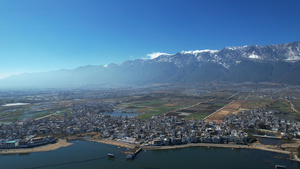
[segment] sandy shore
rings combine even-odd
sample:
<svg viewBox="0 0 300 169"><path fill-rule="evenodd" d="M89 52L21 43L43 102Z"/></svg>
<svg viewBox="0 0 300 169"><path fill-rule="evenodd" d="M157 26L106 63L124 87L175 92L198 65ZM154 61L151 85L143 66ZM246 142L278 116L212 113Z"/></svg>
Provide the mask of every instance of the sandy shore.
<svg viewBox="0 0 300 169"><path fill-rule="evenodd" d="M286 154L290 154L290 152L288 151L281 150L269 148L265 146L250 146L246 145L228 144L219 144L201 143L192 143L190 144L179 145L169 146L142 146L143 149L150 150L157 150L174 149L180 148L195 147L212 147L229 148L239 148L252 149L256 149L261 150L274 152Z"/></svg>
<svg viewBox="0 0 300 169"><path fill-rule="evenodd" d="M48 144L43 146L31 148L27 148L13 149L0 149L0 154L14 154L25 153L40 152L51 151L56 150L60 148L69 146L73 144L74 143L70 143L65 140L60 140L56 143L52 144Z"/></svg>
<svg viewBox="0 0 300 169"><path fill-rule="evenodd" d="M147 150L161 150L174 149L192 147L215 147L224 148L245 149L254 149L273 152L285 154L291 154L291 152L290 151L282 150L275 146L264 145L258 144L248 146L248 145L226 144L221 144L199 143L191 143L189 144L180 145L168 146L141 146L142 149ZM65 140L59 140L57 143L53 144L49 144L44 146L32 148L16 149L7 149L1 150L0 148L0 154L10 154L27 153L38 152L51 151L56 150L60 148L69 146L73 144L73 143L68 142ZM139 146L135 144L132 144L120 141L110 140L104 139L82 138L73 138L70 140L83 140L96 142L106 144L129 148L131 149L137 147L135 146ZM293 160L300 162L300 160L295 154L295 159ZM293 145L287 145L285 146L291 147L295 146ZM296 146L299 146L298 142Z"/></svg>
<svg viewBox="0 0 300 169"><path fill-rule="evenodd" d="M292 153L294 157L293 161L295 161L300 162L300 160L296 154L295 152L288 151L279 149L274 146L262 145L249 145L251 146L245 145L227 144L219 144L201 143L192 143L190 144L181 145L167 146L140 146L145 150L160 150L175 149L191 147L215 147L224 148L243 149L255 149L265 151L274 152L284 154L288 154L288 155Z"/></svg>
<svg viewBox="0 0 300 169"><path fill-rule="evenodd" d="M111 140L103 139L95 139L89 138L85 138L80 140L84 140L91 141L101 143L112 145L118 146L120 147L124 147L132 149L133 148L137 145L133 144L132 144L120 141Z"/></svg>
<svg viewBox="0 0 300 169"><path fill-rule="evenodd" d="M192 143L190 144L179 145L169 146L140 146L145 150L161 150L174 149L192 147L217 147L222 148L247 149L255 149L260 150L273 152L285 154L289 154L291 153L290 151L282 150L279 149L274 146L263 145L259 144L253 145L248 146L248 145L227 144L220 144L200 143ZM107 144L123 147L129 148L133 148L138 145L119 141L102 139L84 139L84 140L97 142Z"/></svg>

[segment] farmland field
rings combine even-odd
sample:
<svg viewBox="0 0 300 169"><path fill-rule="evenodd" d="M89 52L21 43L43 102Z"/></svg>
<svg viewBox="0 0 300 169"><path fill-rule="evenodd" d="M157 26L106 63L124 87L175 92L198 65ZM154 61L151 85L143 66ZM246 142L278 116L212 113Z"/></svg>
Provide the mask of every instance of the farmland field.
<svg viewBox="0 0 300 169"><path fill-rule="evenodd" d="M186 119L202 120L213 113L220 109L221 110L209 118L217 120L221 120L225 116L232 113L235 114L243 110L251 110L263 107L269 110L275 110L280 112L280 116L297 119L300 121L300 113L292 110L290 102L294 104L295 109L300 110L300 102L297 98L297 93L293 93L289 92L285 93L271 93L268 91L258 91L242 88L247 90L237 90L233 88L229 90L220 86L208 86L209 90L199 90L196 88L182 88L169 90L167 87L156 91L154 88L137 90L113 90L109 92L104 92L104 99L95 99L100 96L95 91L74 93L74 96L67 92L60 95L61 99L57 101L58 97L55 93L52 100L39 100L41 96L35 96L38 100L34 101L24 99L23 96L18 99L2 97L1 104L4 105L8 103L15 103L16 101L31 104L27 105L10 107L0 106L0 122L11 122L20 121L26 119L33 119L53 115L59 116L62 114L67 115L71 113L70 106L83 104L94 101L101 102L109 102L113 103L113 110L119 110L140 113L137 117L141 119L151 118L154 114L164 114L168 116L175 116ZM290 95L293 97L281 97ZM81 98L83 94L86 98ZM31 95L29 99L34 98ZM71 96L73 96L69 99L65 99ZM78 96L82 99L77 99ZM104 91L99 92L103 94ZM231 101L233 103L228 105Z"/></svg>
<svg viewBox="0 0 300 169"><path fill-rule="evenodd" d="M205 119L206 122L219 121L223 119L223 118L231 113L235 113L239 108L243 102L244 101L239 100L235 100L218 110L213 114L209 116Z"/></svg>

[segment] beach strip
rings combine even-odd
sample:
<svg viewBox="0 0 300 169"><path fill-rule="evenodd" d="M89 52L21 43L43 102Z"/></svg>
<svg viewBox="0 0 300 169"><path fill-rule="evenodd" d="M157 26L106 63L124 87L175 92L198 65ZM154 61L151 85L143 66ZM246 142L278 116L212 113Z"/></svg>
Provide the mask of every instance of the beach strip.
<svg viewBox="0 0 300 169"><path fill-rule="evenodd" d="M227 148L231 148L242 149L240 148L247 149L256 149L261 150L274 152L286 154L290 154L291 152L283 150L274 149L263 146L255 146L249 145L251 146L246 145L228 144L219 144L201 143L192 143L188 144L181 145L167 146L140 146L144 149L147 150L159 150L176 149L180 148L197 147L212 147Z"/></svg>
<svg viewBox="0 0 300 169"><path fill-rule="evenodd" d="M138 145L134 144L128 143L120 141L111 140L105 139L100 139L86 138L82 138L79 140L83 140L95 142L106 144L113 145L120 147L123 147L132 149L136 147Z"/></svg>
<svg viewBox="0 0 300 169"><path fill-rule="evenodd" d="M167 146L139 146L144 150L162 150L175 149L193 147L209 147L207 148L214 147L224 148L243 149L254 149L273 152L285 154L291 154L291 152L289 151L282 150L271 148L267 146L259 145L248 145L226 144L222 144L200 143L190 143L188 144L179 145ZM69 146L73 144L73 143L68 142L65 140L59 140L57 143L53 144L48 144L43 146L31 148L13 149L0 149L0 154L12 154L27 153L38 152L51 151L56 150L60 148ZM83 140L101 143L105 144L114 145L120 147L124 147L132 149L139 145L120 141L104 139L82 138L73 138L70 140ZM294 159L300 162L298 158Z"/></svg>
<svg viewBox="0 0 300 169"><path fill-rule="evenodd" d="M11 149L0 149L0 154L12 154L27 153L40 152L51 151L56 150L60 148L69 146L73 144L73 143L68 142L65 140L58 140L57 142L53 144L49 144L42 146L31 148L27 148Z"/></svg>

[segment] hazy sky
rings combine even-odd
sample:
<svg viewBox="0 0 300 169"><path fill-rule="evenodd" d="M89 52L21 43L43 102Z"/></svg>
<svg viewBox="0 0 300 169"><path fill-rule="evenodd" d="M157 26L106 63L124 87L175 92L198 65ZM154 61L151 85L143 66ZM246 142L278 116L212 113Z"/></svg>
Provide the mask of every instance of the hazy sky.
<svg viewBox="0 0 300 169"><path fill-rule="evenodd" d="M146 55L155 52L175 53L185 50L220 49L227 46L261 45L286 43L300 40L300 0L238 0L234 1L228 0L147 0L0 0L0 78L10 75L26 72L36 72L61 69L70 69L86 65L103 65L111 63L120 63L126 60L148 57Z"/></svg>

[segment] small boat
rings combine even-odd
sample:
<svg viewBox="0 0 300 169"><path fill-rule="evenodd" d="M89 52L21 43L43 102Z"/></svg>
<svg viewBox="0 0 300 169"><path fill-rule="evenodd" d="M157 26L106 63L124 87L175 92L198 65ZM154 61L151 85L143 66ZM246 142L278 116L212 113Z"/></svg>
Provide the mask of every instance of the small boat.
<svg viewBox="0 0 300 169"><path fill-rule="evenodd" d="M286 169L286 166L280 165L275 165L275 169Z"/></svg>
<svg viewBox="0 0 300 169"><path fill-rule="evenodd" d="M136 156L135 155L133 152L132 154L128 154L126 155L126 159L132 159Z"/></svg>
<svg viewBox="0 0 300 169"><path fill-rule="evenodd" d="M114 158L115 157L114 154L109 153L106 155L110 158Z"/></svg>

